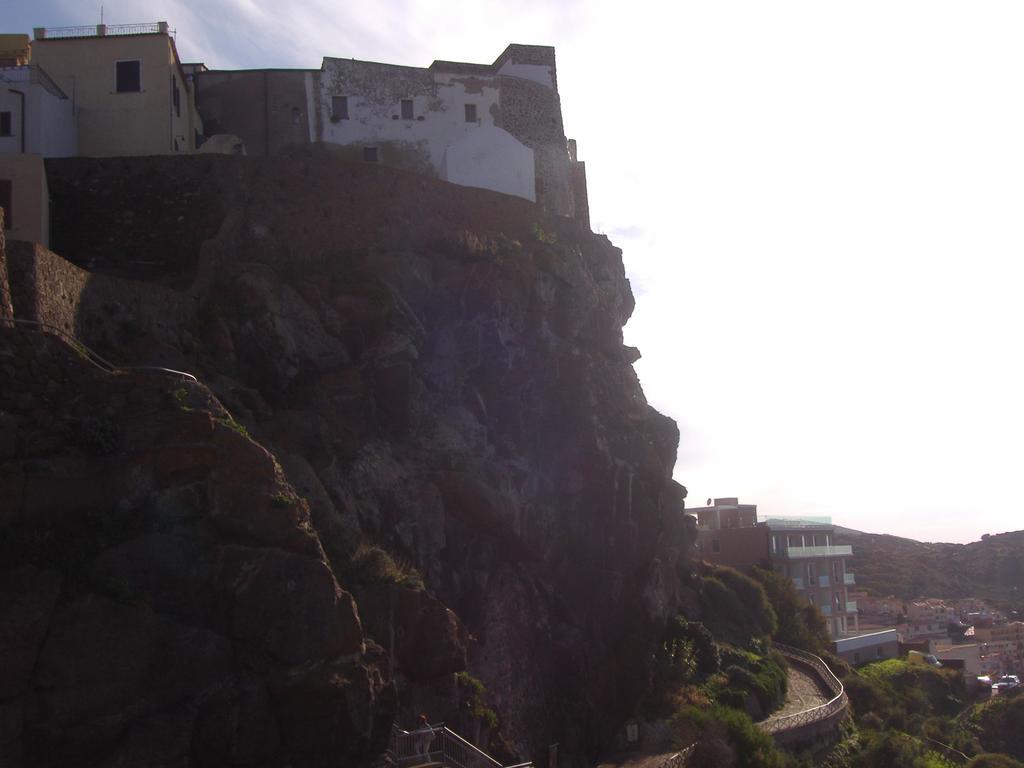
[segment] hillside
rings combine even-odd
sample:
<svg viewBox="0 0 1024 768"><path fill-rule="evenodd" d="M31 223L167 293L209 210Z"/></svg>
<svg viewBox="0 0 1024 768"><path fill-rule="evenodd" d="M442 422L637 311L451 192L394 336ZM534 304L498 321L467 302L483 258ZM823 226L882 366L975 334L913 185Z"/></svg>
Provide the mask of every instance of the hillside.
<svg viewBox="0 0 1024 768"><path fill-rule="evenodd" d="M648 664L667 621L693 597L681 579L689 546L681 508L685 490L671 479L679 430L646 403L621 333L634 305L619 249L570 220L554 218L524 200L308 151L281 158L207 157L48 161L56 254L25 243L8 243L7 258L15 316L65 328L115 364L163 366L195 373L199 382L97 369L74 347L22 327L0 328L0 484L7 500L1 513L0 657L11 660L0 674L0 763L7 765L357 765L379 755L393 721L409 727L420 712L451 724L507 762L546 758L548 745L559 741L561 757L579 762L605 749L648 688Z"/></svg>
<svg viewBox="0 0 1024 768"><path fill-rule="evenodd" d="M982 540L968 544L929 543L883 534L873 534L837 527L837 542L852 544L854 553L852 563L858 586L877 594L893 594L908 599L922 596L945 597L981 597L1021 610L1024 606L1024 530L985 536Z"/></svg>

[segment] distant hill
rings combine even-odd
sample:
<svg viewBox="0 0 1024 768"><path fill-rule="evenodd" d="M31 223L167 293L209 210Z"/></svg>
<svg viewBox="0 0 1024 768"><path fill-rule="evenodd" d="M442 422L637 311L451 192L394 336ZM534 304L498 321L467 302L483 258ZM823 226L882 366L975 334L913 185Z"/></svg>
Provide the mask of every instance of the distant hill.
<svg viewBox="0 0 1024 768"><path fill-rule="evenodd" d="M859 587L880 595L894 594L907 599L923 596L942 597L977 597L987 599L1018 610L1024 610L1024 530L985 536L979 541L968 544L927 543L885 534L874 534L837 526L836 541L853 545L852 567Z"/></svg>

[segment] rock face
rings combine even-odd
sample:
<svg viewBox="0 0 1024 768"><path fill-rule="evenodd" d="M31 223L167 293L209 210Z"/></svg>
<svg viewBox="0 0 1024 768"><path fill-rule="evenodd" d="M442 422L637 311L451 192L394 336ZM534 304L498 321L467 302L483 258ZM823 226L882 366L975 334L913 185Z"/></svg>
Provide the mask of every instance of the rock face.
<svg viewBox="0 0 1024 768"><path fill-rule="evenodd" d="M0 405L18 425L17 451L0 469L0 484L22 499L0 522L28 541L3 560L0 594L19 593L19 610L3 612L0 639L20 661L0 679L0 706L16 713L20 726L0 733L28 766L90 754L92 762L190 755L200 764L319 764L325 754L370 760L394 718L407 725L420 710L453 723L501 757L546 760L546 745L559 741L561 758L582 761L608 743L647 686L647 658L663 622L679 605L687 541L681 513L684 490L670 479L679 431L646 403L620 332L634 305L617 248L519 200L375 167L346 165L313 153L286 158L175 158L174 189L203 189L194 199L227 212L216 236L175 263L139 267L146 284L97 273L75 281L75 331L115 361L168 365L194 371L206 387L151 376L99 374L39 336L7 332ZM68 207L93 184L106 189L118 218L55 236L68 259L130 274L132 265L100 241L131 221L130 243L177 229L145 202L161 198L161 158L50 163L56 223L72 220ZM9 257L11 274L83 273L47 252L23 248ZM483 726L454 674L466 670L485 684L484 703L498 712L500 732ZM12 277L15 305L66 316L67 296L21 296ZM61 361L64 382L32 355ZM133 197L128 177L158 186ZM189 207L176 197L174 212L189 221ZM103 650L132 661L119 667ZM192 659L180 674L170 661ZM231 428L238 419L253 439Z"/></svg>
<svg viewBox="0 0 1024 768"><path fill-rule="evenodd" d="M291 488L271 454L243 434L204 387L182 379L150 374L108 374L49 334L0 327L0 406L15 440L0 466L3 503L0 580L1 705L4 713L0 765L180 765L187 759L201 765L274 765L293 759L309 765L336 765L336 746L309 740L306 724L280 718L300 689L320 686L319 696L339 710L331 736L357 755L381 746L387 735L368 715L378 706L389 712L391 697L366 652L355 601L335 580L303 500Z"/></svg>

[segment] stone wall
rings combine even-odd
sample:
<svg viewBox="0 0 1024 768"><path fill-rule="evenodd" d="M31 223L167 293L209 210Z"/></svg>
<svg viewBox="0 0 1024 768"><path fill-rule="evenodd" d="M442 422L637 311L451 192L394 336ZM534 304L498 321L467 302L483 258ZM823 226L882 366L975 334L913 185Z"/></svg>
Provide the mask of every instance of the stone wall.
<svg viewBox="0 0 1024 768"><path fill-rule="evenodd" d="M197 265L201 243L215 235L224 218L228 206L244 199L244 186L239 177L245 166L229 156L197 156L95 159L86 157L46 160L47 175L50 179L52 250L77 265L87 269L143 277L156 277L186 285Z"/></svg>
<svg viewBox="0 0 1024 768"><path fill-rule="evenodd" d="M193 77L197 107L203 119L206 135L228 134L239 136L244 142L249 155L275 155L296 144L308 144L311 140L311 124L316 117L310 114L307 98L307 80L313 71L301 70L198 71Z"/></svg>
<svg viewBox="0 0 1024 768"><path fill-rule="evenodd" d="M35 243L15 241L8 244L7 265L14 316L20 319L38 321L54 327L83 341L117 364L178 367L186 364L178 349L186 339L195 301L190 295L169 288L103 275L92 275ZM149 338L143 342L139 337L143 327Z"/></svg>
<svg viewBox="0 0 1024 768"><path fill-rule="evenodd" d="M4 223L5 210L0 206L0 320L10 319L13 315L13 310L11 302L9 276L7 264Z"/></svg>

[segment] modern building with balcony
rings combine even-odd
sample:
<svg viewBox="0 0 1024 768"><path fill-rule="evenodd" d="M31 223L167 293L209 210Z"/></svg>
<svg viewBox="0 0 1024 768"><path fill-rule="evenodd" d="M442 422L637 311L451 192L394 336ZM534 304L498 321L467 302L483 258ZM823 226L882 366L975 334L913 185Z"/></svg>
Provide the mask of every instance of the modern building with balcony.
<svg viewBox="0 0 1024 768"><path fill-rule="evenodd" d="M697 518L697 555L711 563L745 570L757 565L769 567L791 579L799 593L819 609L825 618L832 639L859 633L858 606L849 596L849 589L855 585L855 579L847 564L852 555L852 546L837 544L834 540L835 529L828 517L801 518L769 517L759 522L756 505L740 504L737 497L708 499L708 506L686 510Z"/></svg>
<svg viewBox="0 0 1024 768"><path fill-rule="evenodd" d="M835 543L835 529L828 517L768 517L763 523L768 530L771 559L774 570L791 578L798 590L812 604L817 606L825 618L831 635L835 639L860 632L857 604L848 597L848 588L855 584L854 574L848 570L848 561L852 556L852 546Z"/></svg>

